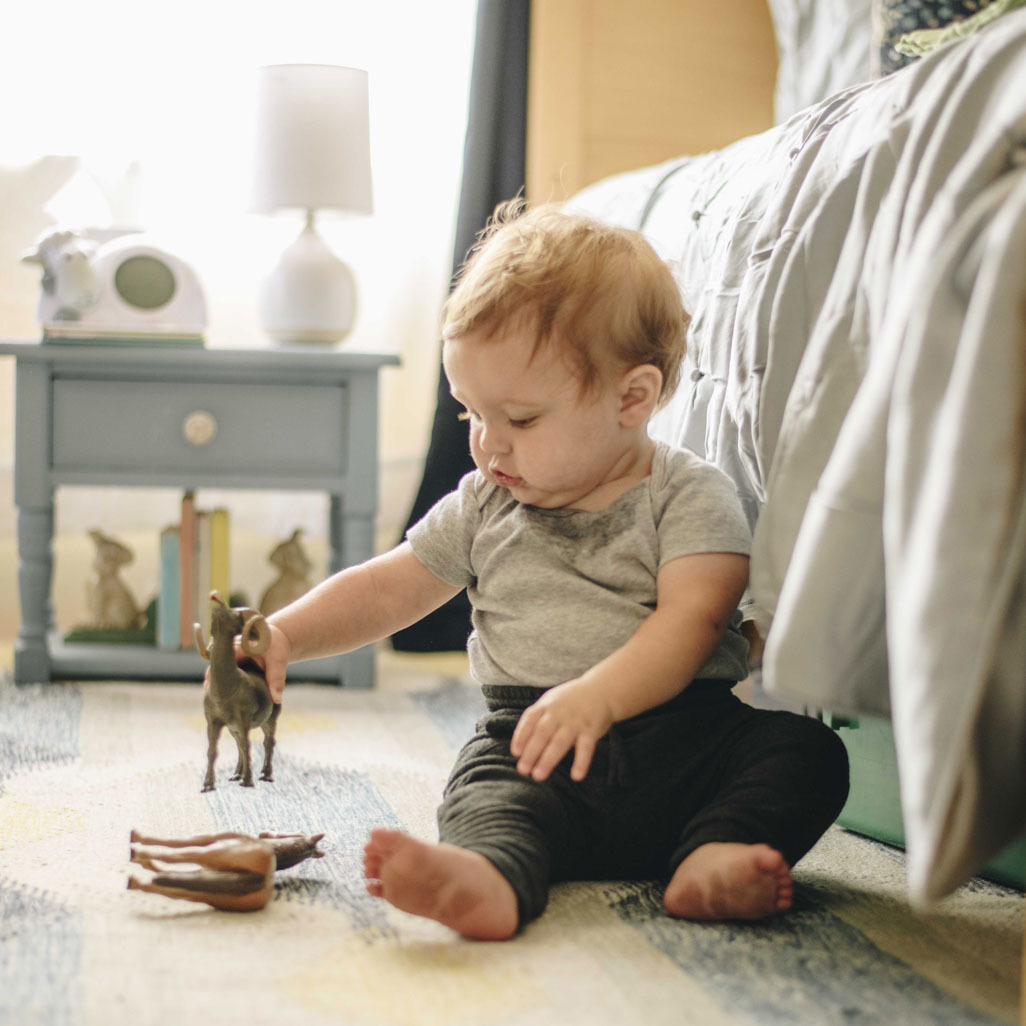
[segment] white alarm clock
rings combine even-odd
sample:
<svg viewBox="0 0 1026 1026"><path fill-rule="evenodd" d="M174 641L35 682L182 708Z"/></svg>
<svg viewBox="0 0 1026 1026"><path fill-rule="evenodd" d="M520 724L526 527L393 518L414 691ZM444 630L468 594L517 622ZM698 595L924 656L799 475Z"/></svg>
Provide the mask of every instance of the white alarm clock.
<svg viewBox="0 0 1026 1026"><path fill-rule="evenodd" d="M57 230L45 234L22 260L44 267L38 313L45 341L172 341L201 344L207 323L206 302L196 273L182 260L136 231L103 240L103 233Z"/></svg>

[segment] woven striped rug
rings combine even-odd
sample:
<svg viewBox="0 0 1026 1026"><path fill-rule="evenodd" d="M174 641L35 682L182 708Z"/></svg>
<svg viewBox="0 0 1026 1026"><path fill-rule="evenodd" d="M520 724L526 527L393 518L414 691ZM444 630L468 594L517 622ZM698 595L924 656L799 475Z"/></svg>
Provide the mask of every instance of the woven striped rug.
<svg viewBox="0 0 1026 1026"><path fill-rule="evenodd" d="M432 840L436 802L456 750L483 706L470 683L411 671L393 657L373 693L302 684L290 686L280 722L275 782L246 790L226 780L235 758L232 740L223 739L216 791L202 794L206 730L198 685L98 683L19 687L0 681L0 1023L21 1026L138 1026L167 1023L390 1026L547 1026L551 1024L736 1026L740 1024L991 1024L1016 1021L1023 896L988 882L973 882L927 916L907 908L902 853L834 827L797 868L795 908L770 922L742 925L679 922L663 915L656 886L642 883L589 883L556 886L546 914L510 943L469 943L436 924L406 915L364 893L361 848L372 825L391 825ZM185 837L219 830L324 832L324 857L278 872L274 900L259 913L231 913L126 889L131 828L160 837Z"/></svg>

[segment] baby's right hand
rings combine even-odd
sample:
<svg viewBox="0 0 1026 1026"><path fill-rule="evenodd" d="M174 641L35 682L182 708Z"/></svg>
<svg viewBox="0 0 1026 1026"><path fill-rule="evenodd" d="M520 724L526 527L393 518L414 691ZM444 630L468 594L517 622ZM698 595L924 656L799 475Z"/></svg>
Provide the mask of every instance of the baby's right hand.
<svg viewBox="0 0 1026 1026"><path fill-rule="evenodd" d="M291 649L291 644L288 638L282 630L273 624L269 623L271 642L267 650L257 660L263 667L269 690L273 701L279 705L282 701L286 677L286 672Z"/></svg>

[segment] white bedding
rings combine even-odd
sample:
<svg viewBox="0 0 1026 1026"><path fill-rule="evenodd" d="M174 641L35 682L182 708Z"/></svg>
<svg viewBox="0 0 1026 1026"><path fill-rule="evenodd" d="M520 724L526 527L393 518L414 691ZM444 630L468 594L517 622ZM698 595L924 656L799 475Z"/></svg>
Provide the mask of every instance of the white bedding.
<svg viewBox="0 0 1026 1026"><path fill-rule="evenodd" d="M831 711L890 713L895 727L913 899L925 901L944 895L974 873L1026 825L1026 220L1026 9L890 77L841 92L771 130L718 151L607 179L574 197L573 207L644 230L662 256L674 262L693 321L683 386L652 426L655 437L693 448L732 475L755 530L749 613L768 635L763 682L774 693Z"/></svg>

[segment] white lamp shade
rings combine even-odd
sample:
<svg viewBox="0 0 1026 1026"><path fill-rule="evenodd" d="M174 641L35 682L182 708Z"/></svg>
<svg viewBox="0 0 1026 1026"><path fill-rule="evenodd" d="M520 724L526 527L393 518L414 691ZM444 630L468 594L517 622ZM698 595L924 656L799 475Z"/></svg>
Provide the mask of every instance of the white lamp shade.
<svg viewBox="0 0 1026 1026"><path fill-rule="evenodd" d="M294 207L303 210L331 209L370 214L372 209L367 72L335 65L272 65L259 69L253 209L261 214Z"/></svg>

